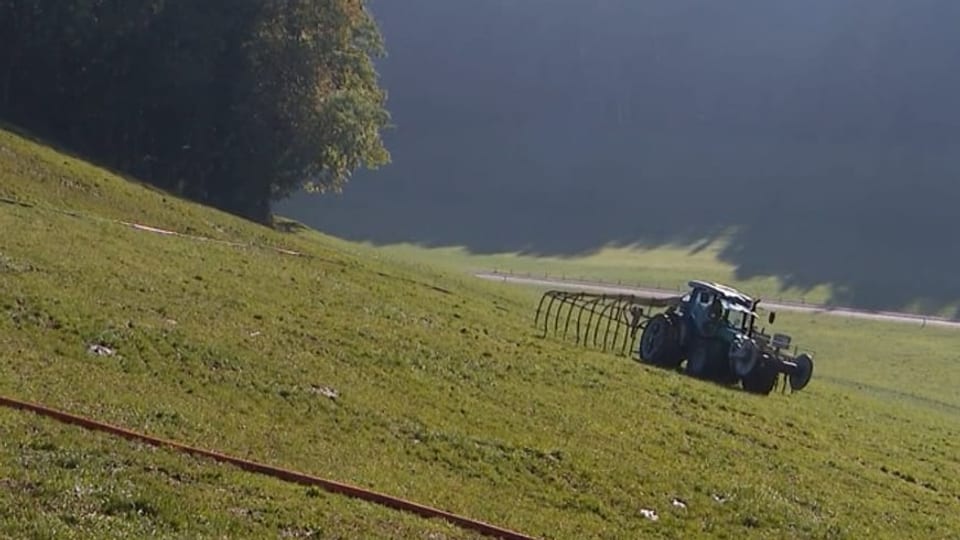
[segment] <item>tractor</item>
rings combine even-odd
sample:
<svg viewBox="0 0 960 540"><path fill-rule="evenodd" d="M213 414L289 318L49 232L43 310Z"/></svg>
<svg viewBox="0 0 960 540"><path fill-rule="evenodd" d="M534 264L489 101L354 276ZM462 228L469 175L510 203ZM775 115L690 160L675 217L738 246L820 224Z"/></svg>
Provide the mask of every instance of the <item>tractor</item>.
<svg viewBox="0 0 960 540"><path fill-rule="evenodd" d="M689 291L682 296L662 295L643 297L631 294L604 294L551 290L544 294L537 309L536 322L539 326L542 314L545 335L552 317L554 331L559 333L562 319L564 336L574 325L578 343L602 345L604 350L620 348L622 354L628 349L643 363L667 369L681 370L690 376L729 385L741 384L746 392L766 395L773 391L782 375L793 391L802 390L810 381L813 370L813 357L808 353L789 352L792 337L777 333L769 336L763 328L757 328L759 299L755 300L734 288L714 282L695 280L688 283ZM775 322L776 312L770 312L767 319L771 325ZM663 308L660 313L652 313L652 308ZM544 304L549 299L545 312Z"/></svg>

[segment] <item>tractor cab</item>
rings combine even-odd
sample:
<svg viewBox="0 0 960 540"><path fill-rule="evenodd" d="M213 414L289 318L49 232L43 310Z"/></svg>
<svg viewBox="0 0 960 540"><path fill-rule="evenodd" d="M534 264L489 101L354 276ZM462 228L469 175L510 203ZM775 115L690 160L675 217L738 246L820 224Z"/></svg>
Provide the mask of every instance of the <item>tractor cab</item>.
<svg viewBox="0 0 960 540"><path fill-rule="evenodd" d="M718 337L732 339L734 335L751 333L756 315L755 307L757 303L750 297L732 288L720 284L702 281L692 281L688 284L692 290L682 298L679 309L688 314L697 334L706 338Z"/></svg>

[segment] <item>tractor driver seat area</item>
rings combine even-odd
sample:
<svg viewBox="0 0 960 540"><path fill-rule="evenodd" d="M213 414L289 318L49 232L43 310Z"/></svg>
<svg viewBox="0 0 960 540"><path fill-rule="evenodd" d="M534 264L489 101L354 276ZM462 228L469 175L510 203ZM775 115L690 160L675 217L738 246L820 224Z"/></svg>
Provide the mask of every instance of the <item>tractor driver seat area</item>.
<svg viewBox="0 0 960 540"><path fill-rule="evenodd" d="M708 316L711 321L719 321L723 314L724 309L721 302L719 298L714 298L712 303L708 312Z"/></svg>
<svg viewBox="0 0 960 540"><path fill-rule="evenodd" d="M701 313L699 322L694 316L698 333L702 337L708 338L713 337L720 325L719 321L723 314L723 307L720 297L707 290L701 290L696 294L697 310Z"/></svg>

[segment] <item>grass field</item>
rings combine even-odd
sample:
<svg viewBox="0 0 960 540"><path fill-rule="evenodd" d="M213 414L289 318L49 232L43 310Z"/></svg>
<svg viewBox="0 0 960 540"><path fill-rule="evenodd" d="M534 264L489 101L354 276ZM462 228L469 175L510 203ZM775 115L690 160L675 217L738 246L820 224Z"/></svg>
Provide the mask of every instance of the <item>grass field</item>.
<svg viewBox="0 0 960 540"><path fill-rule="evenodd" d="M956 368L960 332L785 314L776 323L818 354L817 372L804 393L763 397L747 395L536 335L531 323L537 291L471 279L455 262L403 262L402 254L376 251L309 231L278 232L165 196L9 134L0 133L0 198L32 203L0 205L0 394L43 403L133 429L374 489L545 538L949 538L960 534L960 373ZM0 410L0 534L10 537L297 537L470 538L448 525L90 433L20 413ZM140 232L111 221L118 219L251 244L246 248ZM281 256L261 246L282 246L309 254L308 258ZM92 343L116 352L106 357L87 352ZM659 520L644 518L644 509L657 511Z"/></svg>

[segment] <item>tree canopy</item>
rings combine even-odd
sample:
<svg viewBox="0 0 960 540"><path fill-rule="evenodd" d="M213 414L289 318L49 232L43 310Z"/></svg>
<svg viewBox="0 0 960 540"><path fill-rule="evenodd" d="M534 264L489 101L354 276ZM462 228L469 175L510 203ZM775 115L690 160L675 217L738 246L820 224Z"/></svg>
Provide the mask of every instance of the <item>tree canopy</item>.
<svg viewBox="0 0 960 540"><path fill-rule="evenodd" d="M3 119L112 167L165 188L252 219L266 220L270 213L270 203L297 190L339 190L359 167L377 168L390 160L380 135L390 119L372 60L386 52L378 27L361 0L58 0L0 0L0 113Z"/></svg>

